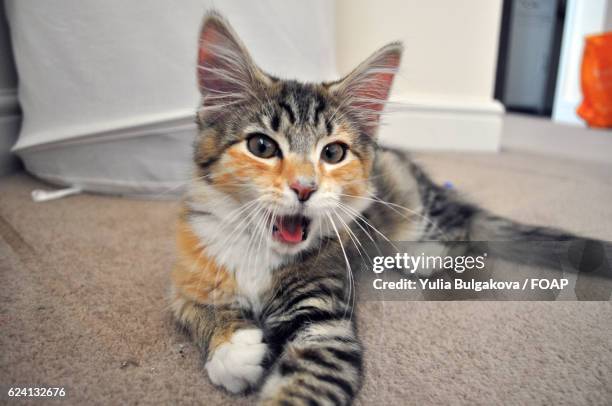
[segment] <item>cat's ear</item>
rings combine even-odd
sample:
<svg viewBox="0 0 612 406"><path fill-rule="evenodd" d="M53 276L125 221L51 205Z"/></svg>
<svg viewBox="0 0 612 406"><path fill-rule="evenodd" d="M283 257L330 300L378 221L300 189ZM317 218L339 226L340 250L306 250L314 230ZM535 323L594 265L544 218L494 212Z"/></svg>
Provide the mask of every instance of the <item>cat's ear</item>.
<svg viewBox="0 0 612 406"><path fill-rule="evenodd" d="M221 108L243 101L253 95L253 91L257 83L267 83L270 79L254 63L244 46L227 21L215 11L206 14L200 34L199 42L197 76L200 91L203 97L202 104L206 109Z"/></svg>
<svg viewBox="0 0 612 406"><path fill-rule="evenodd" d="M330 86L330 90L339 96L343 104L353 112L353 116L360 120L368 133L373 134L379 122L379 118L388 99L392 84L400 64L403 47L400 42L394 42L383 47L374 53L344 78Z"/></svg>

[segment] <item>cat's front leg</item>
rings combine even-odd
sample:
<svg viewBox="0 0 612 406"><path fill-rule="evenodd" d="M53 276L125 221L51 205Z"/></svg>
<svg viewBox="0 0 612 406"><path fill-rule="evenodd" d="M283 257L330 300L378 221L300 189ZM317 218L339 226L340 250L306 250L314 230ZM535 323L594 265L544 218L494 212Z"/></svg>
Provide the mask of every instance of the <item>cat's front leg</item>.
<svg viewBox="0 0 612 406"><path fill-rule="evenodd" d="M175 315L180 325L188 331L194 341L201 349L206 361L205 368L212 383L222 387L232 393L240 393L257 386L264 372L263 363L268 353L268 347L263 341L263 333L253 322L244 318L241 311L228 305L204 305L189 301L185 301L182 305L175 309Z"/></svg>
<svg viewBox="0 0 612 406"><path fill-rule="evenodd" d="M352 308L353 298L346 289L344 272L327 270L319 265L319 271L309 263L302 267L284 269L278 276L278 287L261 315L268 343L275 358L271 371L266 377L260 393L260 403L267 406L280 405L350 405L361 386L363 350L356 334Z"/></svg>
<svg viewBox="0 0 612 406"><path fill-rule="evenodd" d="M351 405L361 385L362 373L362 348L355 334L353 322L345 318L320 323L314 322L310 323L306 322L286 344L270 373L267 377L260 393L260 404L266 406L297 405Z"/></svg>
<svg viewBox="0 0 612 406"><path fill-rule="evenodd" d="M228 339L219 344L210 351L210 355L205 365L210 380L216 385L221 386L233 393L239 393L257 385L264 371L262 364L267 354L267 346L263 341L263 332L258 328L252 327L234 330Z"/></svg>

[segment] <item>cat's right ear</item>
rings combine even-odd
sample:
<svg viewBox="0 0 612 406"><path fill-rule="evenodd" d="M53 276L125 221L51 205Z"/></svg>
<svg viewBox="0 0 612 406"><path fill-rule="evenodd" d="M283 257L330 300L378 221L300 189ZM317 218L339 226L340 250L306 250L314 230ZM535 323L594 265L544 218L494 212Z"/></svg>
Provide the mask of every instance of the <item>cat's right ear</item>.
<svg viewBox="0 0 612 406"><path fill-rule="evenodd" d="M379 123L380 116L388 99L394 78L399 68L403 47L400 42L393 42L381 48L360 64L354 70L341 80L330 85L330 90L341 98L346 108L353 112L353 116L360 121L363 126L364 132L373 135Z"/></svg>
<svg viewBox="0 0 612 406"><path fill-rule="evenodd" d="M216 12L209 12L206 16L200 34L199 42L197 76L199 88L203 98L202 102L205 109L219 109L243 101L253 95L253 90L257 82L265 83L270 80L254 63L244 46L229 24Z"/></svg>

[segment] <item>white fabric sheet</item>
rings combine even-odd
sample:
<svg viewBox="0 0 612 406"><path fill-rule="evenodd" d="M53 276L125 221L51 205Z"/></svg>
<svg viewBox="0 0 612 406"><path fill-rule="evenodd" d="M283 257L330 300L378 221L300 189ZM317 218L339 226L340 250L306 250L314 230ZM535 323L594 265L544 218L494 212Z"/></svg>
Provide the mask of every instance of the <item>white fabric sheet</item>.
<svg viewBox="0 0 612 406"><path fill-rule="evenodd" d="M334 3L326 0L262 0L258 1L152 0L142 1L100 0L8 0L6 4L19 78L19 98L24 114L23 128L14 149L32 173L57 183L72 184L78 181L85 189L113 193L159 193L187 178L194 126L190 124L199 99L196 86L195 65L198 33L205 9L216 8L228 18L262 68L275 75L315 81L335 78L334 21Z"/></svg>

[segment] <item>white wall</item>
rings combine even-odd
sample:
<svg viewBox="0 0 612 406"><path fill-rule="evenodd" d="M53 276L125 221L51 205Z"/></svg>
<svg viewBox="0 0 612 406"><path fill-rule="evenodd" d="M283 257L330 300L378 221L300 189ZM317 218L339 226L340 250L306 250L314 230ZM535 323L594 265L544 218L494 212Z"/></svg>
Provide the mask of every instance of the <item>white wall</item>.
<svg viewBox="0 0 612 406"><path fill-rule="evenodd" d="M199 98L196 79L197 39L205 9L216 8L226 16L248 47L257 63L275 75L312 81L333 79L336 75L334 45L334 3L327 0L180 0L127 1L123 0L63 0L58 2L5 0L20 79L19 98L25 118L19 141L13 148L21 157L27 169L41 178L63 184L78 185L85 190L130 193L156 193L184 183L189 178L191 146L196 129L194 117Z"/></svg>
<svg viewBox="0 0 612 406"><path fill-rule="evenodd" d="M334 25L337 71L345 73L378 47L392 40L402 39L406 47L403 68L392 97L398 112L388 117L381 133L383 141L409 148L496 150L500 140L502 106L493 99L493 93L502 0L379 0L294 1L264 0L255 2L240 0L218 2L210 0L184 0L179 8L172 0L154 0L144 5L137 2L68 0L44 7L44 2L7 1L22 82L20 99L27 118L19 142L14 149L23 155L29 149L69 139L98 142L104 137L127 136L139 128L181 121L189 124L197 101L193 66L197 31L202 13L207 6L216 6L225 13L251 49L257 61L272 72L304 79L329 79L334 71Z"/></svg>
<svg viewBox="0 0 612 406"><path fill-rule="evenodd" d="M459 1L435 0L424 1L418 0L337 0L337 39L336 43L339 72L346 73L377 48L393 40L402 40L405 47L402 68L394 86L393 100L401 103L387 119L389 125L381 130L381 138L386 142L412 148L495 150L499 147L502 106L493 97L502 4L502 0L481 0Z"/></svg>
<svg viewBox="0 0 612 406"><path fill-rule="evenodd" d="M112 0L65 0L58 2L6 0L6 9L11 22L17 64L22 81L20 88L20 101L26 117L20 139L14 150L20 152L28 148L60 140L83 138L128 128L183 119L187 123L193 123L193 117L199 98L195 76L197 38L204 13L207 9L215 8L225 15L242 38L258 64L273 74L311 80L329 79L335 75L333 3L323 0L260 0L256 1L244 0L158 0L136 1Z"/></svg>

